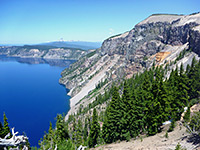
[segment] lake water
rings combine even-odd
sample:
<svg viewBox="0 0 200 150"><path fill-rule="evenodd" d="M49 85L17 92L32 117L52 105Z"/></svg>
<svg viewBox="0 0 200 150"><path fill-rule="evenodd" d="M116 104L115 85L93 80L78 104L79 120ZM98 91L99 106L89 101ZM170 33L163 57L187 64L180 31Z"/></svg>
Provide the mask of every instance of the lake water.
<svg viewBox="0 0 200 150"><path fill-rule="evenodd" d="M70 97L66 95L68 91L66 91L65 87L59 84L59 80L62 70L75 61L69 60L70 61L56 60L51 60L24 58L7 58L4 56L0 56L0 121L3 122L3 112L5 112L8 119L9 125L11 127L15 127L15 131L17 131L21 134L25 133L29 137L29 141L32 146L37 146L38 142L44 135L44 131L48 131L50 120L55 126L55 118L58 113L62 114L67 112L69 109L69 99Z"/></svg>

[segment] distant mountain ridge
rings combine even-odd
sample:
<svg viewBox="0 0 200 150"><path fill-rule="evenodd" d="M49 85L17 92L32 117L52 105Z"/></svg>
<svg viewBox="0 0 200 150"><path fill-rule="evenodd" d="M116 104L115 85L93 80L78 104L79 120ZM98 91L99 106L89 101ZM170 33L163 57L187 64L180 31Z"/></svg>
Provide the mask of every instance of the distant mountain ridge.
<svg viewBox="0 0 200 150"><path fill-rule="evenodd" d="M77 48L85 50L94 49L100 48L102 43L100 42L94 42L78 41L52 41L54 42L42 43L38 45L45 45L59 47L64 47Z"/></svg>
<svg viewBox="0 0 200 150"><path fill-rule="evenodd" d="M0 46L0 55L13 56L17 57L34 58L54 59L69 59L76 60L80 58L82 56L88 53L86 51L79 48L60 47L53 46L49 45L25 45L23 46Z"/></svg>

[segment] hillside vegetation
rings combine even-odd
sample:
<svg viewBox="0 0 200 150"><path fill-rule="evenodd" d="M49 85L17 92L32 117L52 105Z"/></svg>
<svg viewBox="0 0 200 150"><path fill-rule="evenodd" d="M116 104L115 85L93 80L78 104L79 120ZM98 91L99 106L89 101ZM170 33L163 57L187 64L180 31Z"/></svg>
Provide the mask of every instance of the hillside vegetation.
<svg viewBox="0 0 200 150"><path fill-rule="evenodd" d="M128 141L132 138L135 138L142 135L151 136L162 131L163 122L171 119L172 123L167 132L171 132L175 126L174 123L180 119L185 107L189 108L194 104L199 102L200 76L200 60L198 63L194 58L190 67L188 64L186 71L184 71L183 66L172 71L169 78L165 78L166 70L161 67L154 67L151 69L144 71L144 73L138 74L129 79L125 80L120 86L113 85L111 89L111 96L107 100L111 99L105 112L103 116L98 116L96 110L98 107L93 109L93 115L91 118L90 115L83 120L81 116L82 110L76 115L71 115L66 123L63 122L64 127L60 128L56 126L55 133L58 132L62 133L67 131L67 136L63 136L63 140L67 138L73 142L78 147L81 145L92 147L106 143L112 143L122 139ZM53 147L55 147L57 143L54 135L53 136L50 131L44 137L41 143L41 147L49 148L52 142L53 141L48 139L55 139L53 142ZM106 96L103 95L101 99ZM100 125L103 121L103 125ZM63 130L62 132L57 130Z"/></svg>

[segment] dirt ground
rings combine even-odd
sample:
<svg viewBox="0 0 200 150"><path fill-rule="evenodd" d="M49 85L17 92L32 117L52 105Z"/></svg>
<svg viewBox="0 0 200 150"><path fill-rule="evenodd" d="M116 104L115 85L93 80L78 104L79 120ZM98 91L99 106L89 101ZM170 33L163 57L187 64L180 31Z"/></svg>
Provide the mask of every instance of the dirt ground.
<svg viewBox="0 0 200 150"><path fill-rule="evenodd" d="M165 137L166 132L168 129L170 124L163 126L163 131L153 136L141 138L135 139L137 140L132 139L128 142L124 141L116 143L109 144L97 147L92 150L174 150L177 144L180 143L180 145L188 150L200 150L200 137L197 135L190 135L187 131L186 133L186 128L184 127L180 121L178 121L177 123L176 121L176 126L173 132L168 133L168 138Z"/></svg>

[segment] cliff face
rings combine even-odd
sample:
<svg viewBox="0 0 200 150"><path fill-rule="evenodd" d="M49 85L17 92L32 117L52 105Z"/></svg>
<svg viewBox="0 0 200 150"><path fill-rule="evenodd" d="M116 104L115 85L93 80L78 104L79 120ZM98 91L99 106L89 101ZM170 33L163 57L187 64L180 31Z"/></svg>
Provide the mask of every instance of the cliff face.
<svg viewBox="0 0 200 150"><path fill-rule="evenodd" d="M86 53L87 52L80 49L70 48L58 48L50 46L44 46L40 45L32 46L26 45L24 46L0 46L0 55L14 56L19 57L25 57L36 58L53 59L72 59L76 60L78 59Z"/></svg>
<svg viewBox="0 0 200 150"><path fill-rule="evenodd" d="M197 53L199 57L200 55L200 26L198 26L194 28L195 29L190 31L190 35L189 40L188 38L190 45L189 43L189 48L191 48L193 52Z"/></svg>
<svg viewBox="0 0 200 150"><path fill-rule="evenodd" d="M111 55L116 54L126 55L127 59L132 62L143 62L142 58L145 56L150 56L165 49L166 45L177 46L183 45L188 42L189 47L193 49L193 51L198 53L199 47L199 37L200 32L199 28L200 20L200 13L195 15L187 16L182 16L160 15L155 15L151 16L145 20L135 26L135 28L128 32L121 35L115 37L109 38L103 42L102 47L102 54L107 54Z"/></svg>
<svg viewBox="0 0 200 150"><path fill-rule="evenodd" d="M129 78L135 73L140 72L147 68L151 67L153 64L158 65L170 65L170 70L183 63L185 68L191 62L192 58L200 56L200 13L191 15L163 15L159 14L151 16L136 25L133 29L128 32L108 38L103 43L101 48L97 50L95 54L86 58L82 58L68 69L64 70L60 82L72 91L68 94L72 96L71 103L71 109L68 114L73 113L78 109L80 104L85 105L89 103L87 96L95 87L95 85L103 80L108 79L108 84L114 81L118 81L124 77ZM177 57L184 52L184 57L179 58ZM90 101L94 101L91 98Z"/></svg>

